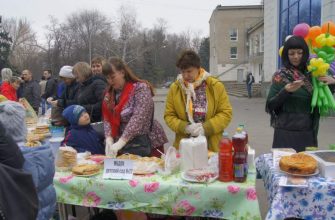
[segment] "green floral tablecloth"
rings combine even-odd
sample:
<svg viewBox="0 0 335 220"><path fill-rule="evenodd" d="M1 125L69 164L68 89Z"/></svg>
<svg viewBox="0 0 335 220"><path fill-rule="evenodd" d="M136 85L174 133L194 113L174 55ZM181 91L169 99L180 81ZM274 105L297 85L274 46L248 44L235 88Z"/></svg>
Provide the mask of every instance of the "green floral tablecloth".
<svg viewBox="0 0 335 220"><path fill-rule="evenodd" d="M255 172L249 173L246 183L223 183L218 181L208 184L189 183L181 179L179 174L177 174L166 177L158 175L134 176L133 180L106 180L102 179L102 174L91 177L76 177L68 172L57 172L54 178L54 183L57 194L57 199L59 203L70 204L82 206L106 208L107 209L124 209L143 212L161 214L187 216L198 216L231 219L243 219L247 220L256 219L261 219L258 202L255 189Z"/></svg>

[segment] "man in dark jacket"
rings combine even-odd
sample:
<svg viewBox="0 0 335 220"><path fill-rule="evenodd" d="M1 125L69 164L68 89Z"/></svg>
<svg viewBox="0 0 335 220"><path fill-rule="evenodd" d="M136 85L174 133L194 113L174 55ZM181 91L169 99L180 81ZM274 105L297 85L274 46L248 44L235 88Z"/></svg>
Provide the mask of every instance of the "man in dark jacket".
<svg viewBox="0 0 335 220"><path fill-rule="evenodd" d="M58 80L52 76L52 71L50 70L44 70L43 75L44 77L47 81L46 85L45 92L41 97L45 99L50 98L48 97L53 97L57 95L57 92Z"/></svg>
<svg viewBox="0 0 335 220"><path fill-rule="evenodd" d="M37 114L39 108L41 97L41 90L38 82L34 80L33 79L32 74L30 70L24 70L22 73L22 77L24 81L24 84L22 85L23 89L23 92L22 97L27 99L27 100L32 107L35 111Z"/></svg>
<svg viewBox="0 0 335 220"><path fill-rule="evenodd" d="M25 220L36 219L38 211L38 200L37 195L31 174L22 171L24 160L22 154L14 140L6 133L6 129L0 121L0 177L1 175L0 184L0 219L16 219Z"/></svg>
<svg viewBox="0 0 335 220"><path fill-rule="evenodd" d="M251 72L250 71L247 75L246 80L247 89L248 93L248 97L251 98L252 96L252 85L254 82L255 81L253 76Z"/></svg>

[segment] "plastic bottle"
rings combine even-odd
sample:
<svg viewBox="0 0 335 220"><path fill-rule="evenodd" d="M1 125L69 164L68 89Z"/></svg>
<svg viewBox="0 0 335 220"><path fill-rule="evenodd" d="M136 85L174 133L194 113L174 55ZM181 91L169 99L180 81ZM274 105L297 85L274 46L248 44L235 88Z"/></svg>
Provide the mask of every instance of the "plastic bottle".
<svg viewBox="0 0 335 220"><path fill-rule="evenodd" d="M246 144L248 144L248 134L245 128L245 125L243 124L239 124L238 128L239 127L243 130L241 131L244 136L245 134L246 140Z"/></svg>
<svg viewBox="0 0 335 220"><path fill-rule="evenodd" d="M228 182L233 181L233 158L232 147L232 143L228 136L228 132L224 132L221 140L219 144L219 181L224 182Z"/></svg>
<svg viewBox="0 0 335 220"><path fill-rule="evenodd" d="M242 128L238 127L235 135L233 136L232 141L233 146L234 150L233 162L234 174L234 181L237 182L245 182L246 180L248 167L247 160L246 135L242 134Z"/></svg>

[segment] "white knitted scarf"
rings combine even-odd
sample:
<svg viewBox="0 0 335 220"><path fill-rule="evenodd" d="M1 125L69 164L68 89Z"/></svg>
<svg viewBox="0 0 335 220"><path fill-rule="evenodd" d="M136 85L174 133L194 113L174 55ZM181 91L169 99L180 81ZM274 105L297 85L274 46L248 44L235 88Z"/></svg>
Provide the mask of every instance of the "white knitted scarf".
<svg viewBox="0 0 335 220"><path fill-rule="evenodd" d="M194 102L196 99L196 95L194 89L201 85L203 81L205 81L210 75L211 77L210 73L206 72L205 70L201 68L200 71L200 77L195 82L191 83L185 82L183 79L182 74L177 75L177 79L180 84L186 95L186 108L185 110L187 114L189 122L194 123L192 106L191 108L190 105L193 106L192 97Z"/></svg>

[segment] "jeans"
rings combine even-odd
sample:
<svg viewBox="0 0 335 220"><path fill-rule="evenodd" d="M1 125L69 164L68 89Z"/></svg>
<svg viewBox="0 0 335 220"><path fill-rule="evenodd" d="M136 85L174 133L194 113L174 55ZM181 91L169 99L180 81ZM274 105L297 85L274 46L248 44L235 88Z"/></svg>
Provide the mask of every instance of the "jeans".
<svg viewBox="0 0 335 220"><path fill-rule="evenodd" d="M248 97L251 98L252 96L252 84L247 84Z"/></svg>
<svg viewBox="0 0 335 220"><path fill-rule="evenodd" d="M51 106L49 103L47 103L46 99L41 98L43 99L41 101L42 115L44 115L46 111L47 110L52 107Z"/></svg>

